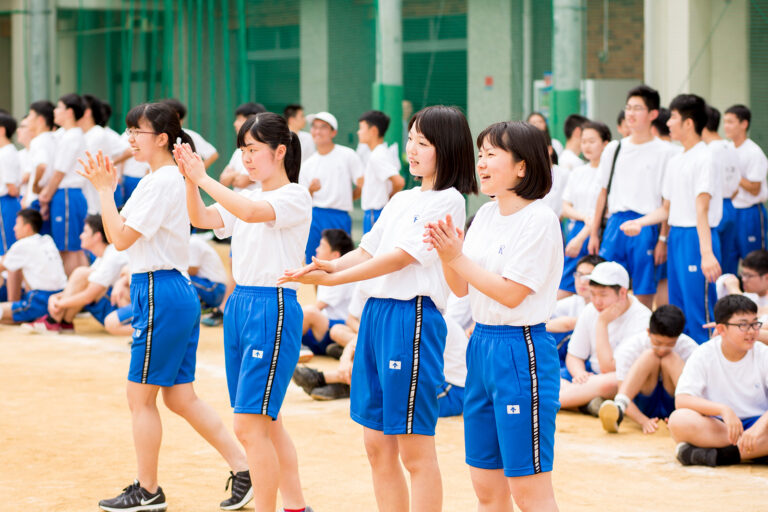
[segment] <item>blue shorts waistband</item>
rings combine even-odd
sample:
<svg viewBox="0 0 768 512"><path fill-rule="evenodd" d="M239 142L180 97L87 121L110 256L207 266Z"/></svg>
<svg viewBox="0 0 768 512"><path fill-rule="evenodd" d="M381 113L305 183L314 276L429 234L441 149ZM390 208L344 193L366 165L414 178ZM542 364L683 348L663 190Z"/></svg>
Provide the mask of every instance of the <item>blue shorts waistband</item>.
<svg viewBox="0 0 768 512"><path fill-rule="evenodd" d="M330 208L324 207L313 206L312 209L318 211L329 213L340 214L338 215L345 214L349 215L350 212L346 210L334 208Z"/></svg>
<svg viewBox="0 0 768 512"><path fill-rule="evenodd" d="M182 276L181 272L175 269L164 269L160 270L156 270L147 272L133 273L131 276L131 282L147 282L151 273L154 280L155 279L164 279Z"/></svg>
<svg viewBox="0 0 768 512"><path fill-rule="evenodd" d="M236 285L233 293L260 296L267 296L274 297L278 289L283 291L284 296L292 297L296 298L296 290L288 288L253 286Z"/></svg>
<svg viewBox="0 0 768 512"><path fill-rule="evenodd" d="M644 214L630 210L623 210L625 211L620 211L612 213L610 217L624 218L629 219L635 219L643 216Z"/></svg>
<svg viewBox="0 0 768 512"><path fill-rule="evenodd" d="M474 328L473 333L482 336L486 335L491 336L523 336L526 328L530 329L530 332L537 334L546 332L546 324L542 323L529 326L492 325L476 323Z"/></svg>
<svg viewBox="0 0 768 512"><path fill-rule="evenodd" d="M417 296L410 299L405 300L389 298L370 297L368 300L371 301L380 301L383 303L389 303L393 304L402 303L408 303L415 304L418 298L421 297L422 299L422 307L426 306L429 307L436 308L435 304L429 296Z"/></svg>

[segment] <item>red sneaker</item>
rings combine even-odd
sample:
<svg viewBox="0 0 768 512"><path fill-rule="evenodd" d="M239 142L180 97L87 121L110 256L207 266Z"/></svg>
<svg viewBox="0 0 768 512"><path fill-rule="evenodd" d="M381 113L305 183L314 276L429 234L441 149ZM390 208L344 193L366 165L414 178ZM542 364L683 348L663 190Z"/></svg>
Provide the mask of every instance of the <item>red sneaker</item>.
<svg viewBox="0 0 768 512"><path fill-rule="evenodd" d="M32 325L34 330L39 333L44 334L60 334L62 330L62 325L56 321L48 315L46 315L34 321Z"/></svg>

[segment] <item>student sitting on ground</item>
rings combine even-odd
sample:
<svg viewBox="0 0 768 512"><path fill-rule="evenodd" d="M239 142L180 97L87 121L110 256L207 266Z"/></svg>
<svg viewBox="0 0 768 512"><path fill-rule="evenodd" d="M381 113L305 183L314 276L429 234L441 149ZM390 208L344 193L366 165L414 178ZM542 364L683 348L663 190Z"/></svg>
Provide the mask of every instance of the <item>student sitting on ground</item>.
<svg viewBox="0 0 768 512"><path fill-rule="evenodd" d="M755 302L760 308L768 306L768 250L758 249L747 254L741 263L741 271L740 278L732 274L724 274L717 279L716 286L718 299L730 294L743 294Z"/></svg>
<svg viewBox="0 0 768 512"><path fill-rule="evenodd" d="M214 248L203 238L193 234L190 238L189 253L189 265L188 272L193 286L198 295L203 310L218 309L222 304L226 290L227 274L222 261Z"/></svg>
<svg viewBox="0 0 768 512"><path fill-rule="evenodd" d="M673 305L665 305L658 308L651 316L648 329L626 340L615 353L616 369L616 378L618 382L618 392L613 400L607 400L600 406L599 415L604 429L608 432L616 433L624 417L628 416L639 424L646 435L657 431L659 419L667 419L674 409L674 396L676 386L686 360L698 346L694 340L682 333L685 325L685 316L679 308Z"/></svg>
<svg viewBox="0 0 768 512"><path fill-rule="evenodd" d="M74 332L73 318L81 311L87 311L103 326L107 315L116 309L110 299L112 287L119 278L122 268L128 264L127 254L117 251L107 240L100 215L87 215L80 239L82 248L94 254L97 258L90 267L77 267L71 274L63 291L50 296L48 300L48 314L34 322L33 326L36 331L43 333L57 334L63 332Z"/></svg>
<svg viewBox="0 0 768 512"><path fill-rule="evenodd" d="M614 351L629 337L647 328L651 312L633 296L628 295L629 275L621 265L615 262L603 262L596 266L591 274L585 277L589 280L591 301L579 316L570 341L566 358L566 366L561 383L560 400L562 408L575 408L588 405L586 412L597 417L600 404L605 399L613 398L618 388L615 370Z"/></svg>
<svg viewBox="0 0 768 512"><path fill-rule="evenodd" d="M0 323L13 324L32 321L46 314L48 299L51 295L60 291L66 286L67 279L59 252L51 236L39 234L43 221L39 212L31 209L23 209L17 214L14 230L16 241L0 261L0 272L21 270L24 282L29 286L20 301L0 303Z"/></svg>
<svg viewBox="0 0 768 512"><path fill-rule="evenodd" d="M121 271L120 276L113 286L110 301L116 309L107 315L104 322L105 329L111 334L119 336L131 336L133 332L132 324L133 316L130 292L130 283L131 275L130 268L127 264Z"/></svg>
<svg viewBox="0 0 768 512"><path fill-rule="evenodd" d="M561 368L564 368L568 344L579 316L587 305L591 302L591 298L589 282L585 277L591 274L596 265L605 261L602 257L595 255L584 255L576 264L572 279L575 285L576 294L568 296L558 300L553 313L546 325L547 330L555 339L558 349Z"/></svg>
<svg viewBox="0 0 768 512"><path fill-rule="evenodd" d="M334 286L318 286L316 303L303 306L303 333L302 344L310 349L315 355L328 355L337 359L340 357L345 343L337 343L332 340L330 335L332 327L337 324L343 324L349 314L349 306L355 287L355 283L349 283L344 285ZM315 251L317 258L321 260L332 260L337 259L354 249L354 245L349 235L343 229L327 229L322 232L320 242Z"/></svg>
<svg viewBox="0 0 768 512"><path fill-rule="evenodd" d="M746 459L756 460L768 456L768 347L754 341L762 323L757 320L757 305L744 295L728 295L717 302L714 310L717 336L697 348L686 363L676 389L675 402L677 409L670 417L669 426L673 438L678 444L676 454L681 464L715 466L734 464Z"/></svg>

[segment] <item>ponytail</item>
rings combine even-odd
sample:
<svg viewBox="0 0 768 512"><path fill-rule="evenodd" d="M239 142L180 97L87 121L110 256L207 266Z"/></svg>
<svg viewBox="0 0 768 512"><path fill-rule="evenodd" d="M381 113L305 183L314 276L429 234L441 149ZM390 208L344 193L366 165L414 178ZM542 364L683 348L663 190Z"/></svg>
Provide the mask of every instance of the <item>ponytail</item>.
<svg viewBox="0 0 768 512"><path fill-rule="evenodd" d="M195 150L194 142L189 134L182 129L180 121L175 111L170 107L163 103L145 103L131 109L126 116L126 126L129 128L139 128L139 121L144 120L149 123L156 134L166 134L168 138L167 149L171 154L178 138L183 143L189 144L194 152Z"/></svg>
<svg viewBox="0 0 768 512"><path fill-rule="evenodd" d="M290 143L286 148L286 153L284 161L284 164L287 176L292 183L298 183L301 161L301 147L299 138L297 134L291 131L291 139Z"/></svg>
<svg viewBox="0 0 768 512"><path fill-rule="evenodd" d="M283 162L286 174L290 182L298 183L301 161L301 148L298 135L290 131L284 118L272 112L264 112L249 117L240 128L237 138L238 149L246 147L245 136L249 134L257 141L268 145L272 150L276 150L279 145L283 145L287 148Z"/></svg>

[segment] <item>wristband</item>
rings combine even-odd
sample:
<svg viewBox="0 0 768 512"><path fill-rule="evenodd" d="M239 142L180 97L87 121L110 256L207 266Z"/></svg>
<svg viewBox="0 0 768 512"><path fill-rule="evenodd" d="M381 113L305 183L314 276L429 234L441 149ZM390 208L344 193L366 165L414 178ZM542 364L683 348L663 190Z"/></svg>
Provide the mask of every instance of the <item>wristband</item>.
<svg viewBox="0 0 768 512"><path fill-rule="evenodd" d="M667 241L667 237L663 235L659 235L658 240L659 242L666 243Z"/></svg>

